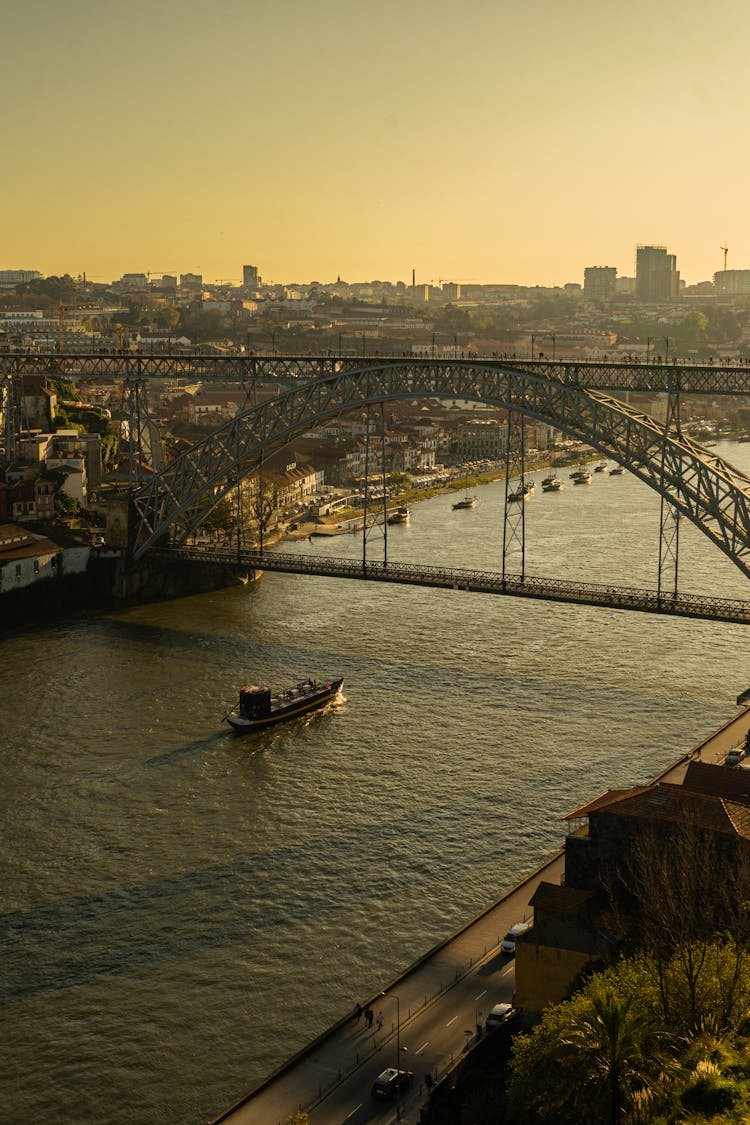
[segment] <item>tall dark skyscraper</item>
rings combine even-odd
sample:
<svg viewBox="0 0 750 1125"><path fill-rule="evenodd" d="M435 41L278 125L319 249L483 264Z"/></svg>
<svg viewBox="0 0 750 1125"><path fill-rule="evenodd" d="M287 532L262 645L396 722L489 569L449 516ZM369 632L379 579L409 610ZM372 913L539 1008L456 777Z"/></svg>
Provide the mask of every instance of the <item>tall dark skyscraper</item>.
<svg viewBox="0 0 750 1125"><path fill-rule="evenodd" d="M636 253L636 300L647 302L667 301L679 296L679 273L676 268L676 255L668 254L665 247L655 246L638 246Z"/></svg>
<svg viewBox="0 0 750 1125"><path fill-rule="evenodd" d="M250 288L257 288L260 283L260 279L257 267L250 265L243 265L243 286Z"/></svg>

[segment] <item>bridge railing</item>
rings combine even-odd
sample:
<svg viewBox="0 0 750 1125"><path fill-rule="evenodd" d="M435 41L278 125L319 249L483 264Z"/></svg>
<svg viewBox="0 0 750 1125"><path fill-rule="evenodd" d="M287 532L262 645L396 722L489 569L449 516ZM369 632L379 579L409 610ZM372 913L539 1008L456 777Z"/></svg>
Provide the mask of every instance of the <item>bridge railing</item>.
<svg viewBox="0 0 750 1125"><path fill-rule="evenodd" d="M183 546L157 549L159 555L190 561L238 566L243 569L274 571L315 576L412 585L458 591L512 596L600 607L744 624L750 624L750 601L685 593L660 593L656 590L529 576L505 575L492 571L377 560L367 560L281 552L263 552L244 548Z"/></svg>

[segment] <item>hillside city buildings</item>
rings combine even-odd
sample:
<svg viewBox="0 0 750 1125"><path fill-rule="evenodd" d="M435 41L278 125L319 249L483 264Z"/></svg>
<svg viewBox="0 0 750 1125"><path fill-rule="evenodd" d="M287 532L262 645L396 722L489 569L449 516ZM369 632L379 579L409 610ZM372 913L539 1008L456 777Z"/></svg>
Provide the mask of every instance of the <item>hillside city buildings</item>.
<svg viewBox="0 0 750 1125"><path fill-rule="evenodd" d="M241 265L241 280L206 284L200 273L126 273L108 285L84 278L45 278L34 269L0 269L0 353L20 349L40 352L229 353L272 355L283 352L459 358L481 355L544 359L672 359L679 354L717 363L744 357L750 350L750 270L725 268L710 281L687 287L680 277L676 256L664 246L637 246L632 277L620 277L612 265L588 265L582 281L555 288L470 283L454 280L392 282L276 284L264 282L258 265ZM0 521L47 542L61 506L78 515L81 543L90 545L101 537L95 513L100 493L131 480L139 451L129 431L122 380L84 379L73 387L42 375L24 378L17 407L20 429L12 448L0 449ZM243 483L244 511L266 508L269 525L292 520L302 510L326 514L344 504L361 502L368 420L349 416L298 438L267 468L262 499L253 480ZM462 464L499 462L505 457L506 413L465 403L406 403L390 407L382 440L385 472L424 482L442 482ZM176 377L149 381L150 445L169 459L245 408L244 388ZM0 590L35 580L32 550L15 532L6 534L0 554ZM527 444L543 451L559 437L544 425L527 425ZM260 401L279 392L272 381L255 389ZM655 399L642 407L661 418L664 404Z"/></svg>

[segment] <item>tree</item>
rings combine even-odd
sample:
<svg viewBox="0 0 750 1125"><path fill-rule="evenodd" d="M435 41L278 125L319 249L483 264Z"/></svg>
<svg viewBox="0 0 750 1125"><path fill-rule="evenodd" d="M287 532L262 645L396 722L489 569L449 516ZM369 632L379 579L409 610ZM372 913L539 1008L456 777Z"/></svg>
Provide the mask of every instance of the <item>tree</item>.
<svg viewBox="0 0 750 1125"><path fill-rule="evenodd" d="M202 529L222 535L231 535L236 525L236 513L229 498L225 496L217 502L204 518L202 522Z"/></svg>
<svg viewBox="0 0 750 1125"><path fill-rule="evenodd" d="M680 1019L686 1031L700 1025L704 1010L701 1000L704 979L717 971L709 953L717 933L722 932L735 964L734 972L722 967L723 997L718 1008L725 1023L735 1020L742 968L747 965L746 948L750 931L750 862L740 840L705 830L689 820L671 824L668 832L651 827L634 834L616 871L604 880L610 903L609 923L614 940L626 948L645 950L659 990L663 1018Z"/></svg>
<svg viewBox="0 0 750 1125"><path fill-rule="evenodd" d="M71 495L60 487L55 494L54 500L55 516L62 519L75 518L80 512L80 506L78 501Z"/></svg>
<svg viewBox="0 0 750 1125"><path fill-rule="evenodd" d="M634 1101L635 1094L647 1088L658 1075L657 1056L658 1034L653 1016L636 1007L632 996L621 996L613 989L596 981L591 987L588 1005L581 1006L569 1023L567 1032L560 1040L558 1050L561 1061L572 1054L575 1058L592 1102L603 1109L612 1125L621 1125L624 1104Z"/></svg>

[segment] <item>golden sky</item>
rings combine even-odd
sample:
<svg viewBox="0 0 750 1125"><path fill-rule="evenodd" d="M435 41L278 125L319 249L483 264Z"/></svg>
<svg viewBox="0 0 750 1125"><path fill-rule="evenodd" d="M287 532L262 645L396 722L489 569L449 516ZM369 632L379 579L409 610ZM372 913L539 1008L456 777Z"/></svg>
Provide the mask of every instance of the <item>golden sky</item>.
<svg viewBox="0 0 750 1125"><path fill-rule="evenodd" d="M0 268L82 273L105 282L128 272L201 272L206 279L240 280L243 263L257 265L264 279L275 281L388 280L474 280L549 285L581 280L586 265L616 265L619 274L633 275L636 243L666 244L688 284L710 278L724 263L720 245L729 245L728 268L750 268L750 146L748 140L750 5L747 0L518 0L316 0L1 0L0 63L4 90L0 136Z"/></svg>

